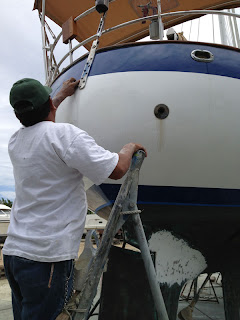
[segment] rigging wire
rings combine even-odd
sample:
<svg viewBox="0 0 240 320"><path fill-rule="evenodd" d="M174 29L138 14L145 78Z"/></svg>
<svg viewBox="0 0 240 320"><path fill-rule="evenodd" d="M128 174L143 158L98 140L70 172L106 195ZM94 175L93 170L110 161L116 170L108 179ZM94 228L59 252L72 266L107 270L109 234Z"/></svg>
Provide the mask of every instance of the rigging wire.
<svg viewBox="0 0 240 320"><path fill-rule="evenodd" d="M198 28L197 39L197 43L199 40L199 36L200 22L200 17L198 20Z"/></svg>
<svg viewBox="0 0 240 320"><path fill-rule="evenodd" d="M230 28L229 20L227 16L227 19L225 19L226 27L227 37L228 41L228 45L231 45L232 41L232 36ZM226 10L227 12L229 11L227 10Z"/></svg>
<svg viewBox="0 0 240 320"><path fill-rule="evenodd" d="M183 22L181 25L181 33L183 30Z"/></svg>
<svg viewBox="0 0 240 320"><path fill-rule="evenodd" d="M236 45L239 49L240 47L240 40L239 33L238 24L235 16L233 19L233 22L235 31ZM235 13L235 9L232 9L232 13L236 14Z"/></svg>
<svg viewBox="0 0 240 320"><path fill-rule="evenodd" d="M230 31L232 40L232 46L236 47L237 46L236 39L236 33L234 27L233 21L233 17L229 16L228 18ZM231 13L231 11L229 8L228 12Z"/></svg>
<svg viewBox="0 0 240 320"><path fill-rule="evenodd" d="M214 17L212 14L212 23L213 37L213 43L215 43L215 34L214 21Z"/></svg>
<svg viewBox="0 0 240 320"><path fill-rule="evenodd" d="M231 47L232 43L232 36L230 28L229 20L227 16L227 20L224 16L225 20L225 22L227 37L228 45L230 45Z"/></svg>
<svg viewBox="0 0 240 320"><path fill-rule="evenodd" d="M190 41L192 27L192 21L191 19L190 28L189 35L189 39Z"/></svg>

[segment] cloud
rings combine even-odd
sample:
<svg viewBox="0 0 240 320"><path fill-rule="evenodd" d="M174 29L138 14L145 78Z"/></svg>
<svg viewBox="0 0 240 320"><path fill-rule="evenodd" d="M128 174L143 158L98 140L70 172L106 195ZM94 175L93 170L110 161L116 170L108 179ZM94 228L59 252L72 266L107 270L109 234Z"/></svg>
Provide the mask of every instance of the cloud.
<svg viewBox="0 0 240 320"><path fill-rule="evenodd" d="M3 44L0 54L0 84L0 112L1 116L0 121L0 183L1 187L0 192L0 196L14 198L14 182L12 166L8 153L8 142L13 133L19 129L21 125L17 119L9 102L9 93L13 83L22 78L28 77L36 79L43 83L45 82L42 47L41 28L37 10L32 11L33 7L33 0L27 0L23 1L9 0L1 3L1 10L0 29L4 30L1 34L1 40ZM60 42L58 49L58 57L63 56L68 47ZM48 22L56 35L60 32L60 28L51 22ZM8 187L13 188L8 191Z"/></svg>
<svg viewBox="0 0 240 320"><path fill-rule="evenodd" d="M13 185L1 185L0 183L0 199L3 198L11 200L11 201L14 200L15 196L15 192L14 183L13 181Z"/></svg>
<svg viewBox="0 0 240 320"><path fill-rule="evenodd" d="M7 148L9 139L13 133L22 126L16 118L12 108L9 103L9 94L12 84L19 79L25 77L34 77L41 81L44 80L41 38L41 30L39 20L37 16L37 12L32 12L33 1L29 0L21 1L9 0L1 3L1 11L0 28L5 31L1 33L1 39L4 44L0 52L0 80L1 84L0 89L0 112L1 116L0 121L0 197L8 198L12 200L15 197L13 171Z"/></svg>
<svg viewBox="0 0 240 320"><path fill-rule="evenodd" d="M0 29L6 31L1 34L3 43L5 43L4 50L1 50L1 70L5 71L0 73L4 76L8 75L6 81L16 80L20 77L32 74L36 75L40 75L42 79L38 79L43 81L42 55L41 36L41 32L39 20L36 12L32 12L32 1L17 1L9 0L1 5L1 12ZM14 19L15 20L9 19L9 12Z"/></svg>
<svg viewBox="0 0 240 320"><path fill-rule="evenodd" d="M0 199L2 198L11 200L12 202L15 198L15 192L11 191L2 191L4 192L0 192Z"/></svg>
<svg viewBox="0 0 240 320"><path fill-rule="evenodd" d="M15 196L14 189L14 185L13 170L10 159L8 153L8 142L13 133L18 129L21 125L15 116L13 112L12 107L5 102L9 99L1 95L0 102L1 125L0 128L0 197L8 198L12 200Z"/></svg>

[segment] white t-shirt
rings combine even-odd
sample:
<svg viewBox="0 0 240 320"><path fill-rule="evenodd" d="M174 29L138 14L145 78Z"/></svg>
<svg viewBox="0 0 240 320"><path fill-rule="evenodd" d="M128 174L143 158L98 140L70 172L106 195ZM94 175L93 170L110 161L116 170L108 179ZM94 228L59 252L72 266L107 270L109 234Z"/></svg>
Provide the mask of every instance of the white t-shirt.
<svg viewBox="0 0 240 320"><path fill-rule="evenodd" d="M83 233L87 208L86 195L84 189L83 176L87 177L96 184L100 184L108 178L118 163L118 154L108 151L96 144L93 138L83 131L73 125L44 121L32 126L21 128L11 138L9 142L9 153L14 170L16 197L12 209L7 239L4 245L3 254L19 256L36 261L53 262L77 258L80 241Z"/></svg>

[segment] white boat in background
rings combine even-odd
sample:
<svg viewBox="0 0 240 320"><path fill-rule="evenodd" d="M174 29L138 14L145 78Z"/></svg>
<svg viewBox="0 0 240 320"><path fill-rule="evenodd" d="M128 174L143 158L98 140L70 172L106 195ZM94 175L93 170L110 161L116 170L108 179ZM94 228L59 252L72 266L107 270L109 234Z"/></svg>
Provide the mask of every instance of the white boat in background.
<svg viewBox="0 0 240 320"><path fill-rule="evenodd" d="M0 243L3 243L5 240L7 236L7 232L10 221L10 218L11 208L5 205L1 204L0 205Z"/></svg>
<svg viewBox="0 0 240 320"><path fill-rule="evenodd" d="M138 198L138 208L143 210L141 216L150 248L154 255L155 266L170 320L176 320L179 294L185 282L196 277L203 271L212 272L220 271L223 276L224 299L226 320L240 320L240 266L238 255L240 248L240 173L239 169L240 155L240 114L239 99L240 77L240 41L237 20L240 16L234 9L240 6L239 0L151 0L110 0L108 13L104 13L108 5L108 0L96 0L101 17L89 0L61 2L50 0L35 0L35 9L39 10L42 26L43 48L46 76L46 83L52 87L54 95L59 91L64 81L71 77L80 79L80 90L63 102L57 113L57 121L71 123L87 131L103 147L118 152L123 145L131 141L139 142L147 148L148 156L141 169ZM214 43L194 41L163 40L163 30L208 14L218 17L222 43ZM99 187L89 185L87 196L90 209L106 218L120 188L119 182L109 180ZM116 318L127 319L131 313L124 309L115 294L109 294L110 303L101 305L100 319L106 320ZM58 63L55 58L54 50L63 35L63 42L69 45L69 51ZM62 32L50 42L49 26L45 22L45 15L62 27ZM125 240L131 244L137 246L136 237L132 231L131 220L125 224ZM91 53L75 58L76 50L84 45ZM150 313L144 312L135 319L154 319L154 313L150 307ZM148 35L157 41L135 42ZM61 71L62 64L68 57L70 64ZM80 43L72 49L74 37ZM125 297L128 287L120 297ZM131 284L130 278L125 285Z"/></svg>
<svg viewBox="0 0 240 320"><path fill-rule="evenodd" d="M107 223L107 221L96 214L87 214L86 219L84 232L85 234L90 230L97 230L101 235Z"/></svg>

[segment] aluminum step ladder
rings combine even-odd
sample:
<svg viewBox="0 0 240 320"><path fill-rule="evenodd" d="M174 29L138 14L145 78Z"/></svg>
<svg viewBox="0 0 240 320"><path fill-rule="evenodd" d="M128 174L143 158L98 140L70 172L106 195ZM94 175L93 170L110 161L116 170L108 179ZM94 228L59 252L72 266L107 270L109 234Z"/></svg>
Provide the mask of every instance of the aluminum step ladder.
<svg viewBox="0 0 240 320"><path fill-rule="evenodd" d="M78 270L81 270L81 264L85 265L86 270L82 272L82 278L77 280L77 294L74 298L74 305L76 306L71 308L71 300L70 302L70 306L66 312L69 316L64 318L58 317L57 320L64 319L87 320L93 300L96 294L98 285L105 266L114 237L117 232L123 225L130 215L133 217L134 227L144 263L157 314L159 320L169 320L159 284L157 280L156 273L142 224L139 214L140 212L137 207L137 201L139 172L145 156L144 151L139 151L133 155L131 166L126 178L121 187L111 212L100 243L95 253L88 245L86 251L83 252L76 264L80 263ZM92 258L87 260L86 257L90 257L93 252ZM90 238L92 236L88 236L88 244Z"/></svg>

